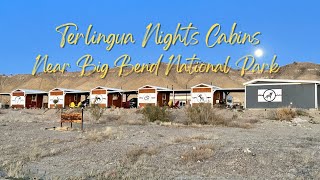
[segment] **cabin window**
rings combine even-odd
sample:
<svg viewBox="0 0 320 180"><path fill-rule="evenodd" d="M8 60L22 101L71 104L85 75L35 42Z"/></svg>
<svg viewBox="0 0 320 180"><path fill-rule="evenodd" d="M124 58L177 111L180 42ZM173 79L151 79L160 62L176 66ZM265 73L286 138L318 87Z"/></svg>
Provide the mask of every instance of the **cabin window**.
<svg viewBox="0 0 320 180"><path fill-rule="evenodd" d="M216 98L219 99L220 99L220 92L218 92Z"/></svg>
<svg viewBox="0 0 320 180"><path fill-rule="evenodd" d="M74 95L74 100L76 103L77 99L77 95Z"/></svg>
<svg viewBox="0 0 320 180"><path fill-rule="evenodd" d="M166 94L162 94L162 100L166 100Z"/></svg>
<svg viewBox="0 0 320 180"><path fill-rule="evenodd" d="M113 94L112 98L114 99L112 100L118 100L118 94Z"/></svg>
<svg viewBox="0 0 320 180"><path fill-rule="evenodd" d="M32 101L36 101L36 95L32 95L31 98Z"/></svg>

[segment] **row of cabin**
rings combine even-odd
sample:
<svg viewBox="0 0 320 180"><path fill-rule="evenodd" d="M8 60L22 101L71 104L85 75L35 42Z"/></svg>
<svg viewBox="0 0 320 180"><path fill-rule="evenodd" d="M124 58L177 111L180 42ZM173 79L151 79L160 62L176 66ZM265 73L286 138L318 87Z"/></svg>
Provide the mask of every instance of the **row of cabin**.
<svg viewBox="0 0 320 180"><path fill-rule="evenodd" d="M72 89L58 88L53 89L48 92L36 90L21 89L17 89L9 93L2 93L2 95L10 95L10 106L13 108L40 108L44 107L53 108L64 108L69 107L70 103L78 104L86 99L90 96L90 104L97 104L102 107L108 107L112 106L121 107L122 99L122 90L118 89L103 87L98 86L90 91L84 91Z"/></svg>
<svg viewBox="0 0 320 180"><path fill-rule="evenodd" d="M229 93L236 92L244 93L244 107L250 109L258 108L262 109L288 107L310 109L318 109L320 106L320 81L308 80L295 80L273 79L257 79L244 83L244 88L222 88L215 86L202 83L194 86L189 89L185 89L175 90L162 87L147 85L135 90L128 91L119 89L98 86L90 91L84 91L68 89L58 88L53 89L48 92L35 90L18 89L6 94L10 95L10 106L14 108L39 108L43 107L54 108L54 107L65 108L72 102L76 104L86 99L90 99L90 104L96 104L102 107L124 107L124 102L127 102L130 95L137 97L137 103L138 107L143 107L147 105L166 106L169 101L173 101L185 99L185 101L192 106L202 103L209 103L213 105L220 103L226 103ZM3 95L7 93L1 93Z"/></svg>
<svg viewBox="0 0 320 180"><path fill-rule="evenodd" d="M44 107L53 108L66 108L72 103L77 104L87 99L89 99L90 104L96 104L104 108L113 106L118 107L124 107L124 102L128 102L128 95L135 95L137 98L138 107L143 107L147 105L167 106L170 100L174 101L179 99L179 97L186 97L184 101L191 104L204 103L211 103L213 104L221 102L226 95L222 92L215 91L222 88L205 84L201 84L192 87L191 90L174 90L167 88L155 86L147 85L140 88L136 91L135 90L129 91L113 88L99 86L89 91L84 91L72 89L58 88L53 89L48 92L36 90L20 89L13 90L10 94L11 98L10 105L13 108L40 108Z"/></svg>

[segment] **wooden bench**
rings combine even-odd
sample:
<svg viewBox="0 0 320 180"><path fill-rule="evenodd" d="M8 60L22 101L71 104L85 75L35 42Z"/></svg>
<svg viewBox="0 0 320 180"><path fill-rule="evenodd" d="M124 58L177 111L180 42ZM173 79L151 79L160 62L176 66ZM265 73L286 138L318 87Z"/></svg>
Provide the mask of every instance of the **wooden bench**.
<svg viewBox="0 0 320 180"><path fill-rule="evenodd" d="M63 124L64 123L69 122L71 125L71 129L72 127L72 123L81 123L81 130L83 130L83 109L81 109L81 112L70 112L72 113L62 112L61 110L61 119L60 124L61 122L61 128Z"/></svg>

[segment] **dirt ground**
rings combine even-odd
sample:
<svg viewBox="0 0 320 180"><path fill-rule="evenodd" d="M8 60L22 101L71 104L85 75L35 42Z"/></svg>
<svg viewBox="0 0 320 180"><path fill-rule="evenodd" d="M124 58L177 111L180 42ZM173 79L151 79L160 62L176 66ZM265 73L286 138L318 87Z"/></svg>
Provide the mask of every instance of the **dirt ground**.
<svg viewBox="0 0 320 180"><path fill-rule="evenodd" d="M134 109L110 109L104 112L99 121L95 121L88 110L85 111L84 132L80 131L78 123L71 130L67 122L63 128L59 128L60 113L56 110L0 110L0 178L71 179L320 179L320 116L319 111L310 111L308 116L299 116L291 121L270 120L269 111L249 111L221 110L220 114L225 116L236 117L236 121L250 120L259 120L250 126L236 127L201 125L186 125L180 124L186 117L183 109L171 110L174 123L143 122L143 116Z"/></svg>

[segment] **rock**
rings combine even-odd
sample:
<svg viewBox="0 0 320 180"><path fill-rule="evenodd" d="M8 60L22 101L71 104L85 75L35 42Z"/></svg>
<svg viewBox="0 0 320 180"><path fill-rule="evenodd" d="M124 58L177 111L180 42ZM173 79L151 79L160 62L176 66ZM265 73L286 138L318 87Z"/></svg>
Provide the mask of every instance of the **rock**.
<svg viewBox="0 0 320 180"><path fill-rule="evenodd" d="M6 173L2 171L0 171L0 177L6 177Z"/></svg>
<svg viewBox="0 0 320 180"><path fill-rule="evenodd" d="M248 148L247 148L243 150L245 154L246 153L251 153L251 150Z"/></svg>
<svg viewBox="0 0 320 180"><path fill-rule="evenodd" d="M294 118L291 122L296 124L308 122L308 120L302 119L298 117L296 118Z"/></svg>

